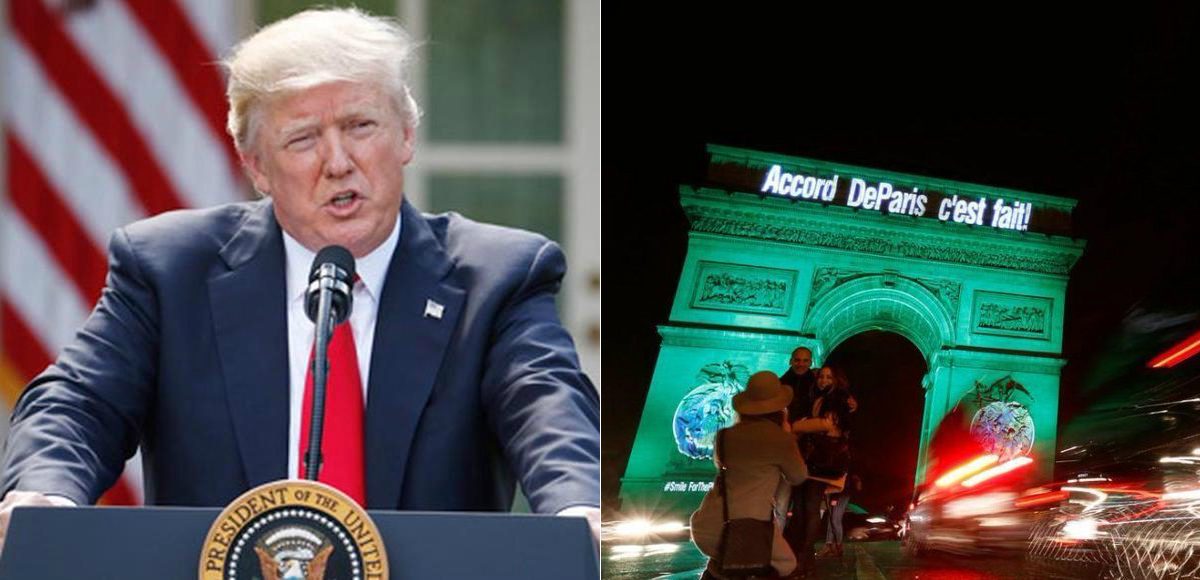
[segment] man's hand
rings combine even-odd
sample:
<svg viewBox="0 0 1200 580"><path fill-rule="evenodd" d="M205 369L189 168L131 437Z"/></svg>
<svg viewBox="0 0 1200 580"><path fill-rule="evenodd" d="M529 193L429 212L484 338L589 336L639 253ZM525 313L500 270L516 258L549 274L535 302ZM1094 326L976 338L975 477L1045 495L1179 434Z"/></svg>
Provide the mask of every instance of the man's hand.
<svg viewBox="0 0 1200 580"><path fill-rule="evenodd" d="M75 506L74 501L58 496L48 496L37 492L21 491L14 490L5 495L0 504L0 550L1 552L7 535L7 530L13 508L28 506L53 507L58 506Z"/></svg>

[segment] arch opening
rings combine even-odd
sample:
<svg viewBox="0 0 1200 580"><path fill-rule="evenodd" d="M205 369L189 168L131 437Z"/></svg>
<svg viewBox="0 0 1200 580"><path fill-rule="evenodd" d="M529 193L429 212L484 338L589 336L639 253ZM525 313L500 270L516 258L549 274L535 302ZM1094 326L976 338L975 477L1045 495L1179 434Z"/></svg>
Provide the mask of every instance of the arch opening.
<svg viewBox="0 0 1200 580"><path fill-rule="evenodd" d="M836 346L826 359L826 364L834 365L845 371L858 407L851 420L851 471L862 478L862 490L850 500L873 513L883 512L891 507L902 509L912 497L914 475L917 471L926 393L921 384L928 370L925 357L912 341L896 332L877 330L868 330L849 337Z"/></svg>

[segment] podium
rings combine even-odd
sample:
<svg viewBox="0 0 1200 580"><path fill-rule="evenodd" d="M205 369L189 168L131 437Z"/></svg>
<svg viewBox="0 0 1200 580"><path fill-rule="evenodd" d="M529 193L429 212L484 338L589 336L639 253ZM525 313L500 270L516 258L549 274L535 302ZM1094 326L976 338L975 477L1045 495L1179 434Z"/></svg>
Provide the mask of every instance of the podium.
<svg viewBox="0 0 1200 580"><path fill-rule="evenodd" d="M15 508L0 562L0 579L32 579L123 578L128 580L197 578L205 534L221 512L220 508L130 507ZM371 516L385 541L391 579L476 578L535 580L597 580L599 573L598 556L589 526L583 518L500 513L370 511Z"/></svg>

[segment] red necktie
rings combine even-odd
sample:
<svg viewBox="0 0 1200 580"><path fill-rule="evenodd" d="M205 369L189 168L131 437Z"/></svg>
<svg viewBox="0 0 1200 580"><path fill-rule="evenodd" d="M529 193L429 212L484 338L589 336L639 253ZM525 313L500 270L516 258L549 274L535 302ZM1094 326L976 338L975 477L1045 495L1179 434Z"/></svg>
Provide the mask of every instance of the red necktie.
<svg viewBox="0 0 1200 580"><path fill-rule="evenodd" d="M328 348L329 369L326 391L326 408L322 444L323 462L318 474L318 480L339 489L365 507L363 424L364 409L361 381L355 345L350 323L346 321L336 327ZM300 478L304 473L304 454L308 444L310 429L309 411L313 395L312 354L306 378L300 438Z"/></svg>

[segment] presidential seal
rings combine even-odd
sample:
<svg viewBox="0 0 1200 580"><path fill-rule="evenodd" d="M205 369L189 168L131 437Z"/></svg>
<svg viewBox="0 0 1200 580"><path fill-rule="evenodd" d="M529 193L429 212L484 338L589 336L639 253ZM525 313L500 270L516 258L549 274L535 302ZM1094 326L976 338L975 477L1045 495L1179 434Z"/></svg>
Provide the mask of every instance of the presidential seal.
<svg viewBox="0 0 1200 580"><path fill-rule="evenodd" d="M348 496L325 484L303 480L283 480L262 485L243 494L223 510L210 529L203 546L199 569L199 580L251 579L274 580L386 580L388 576L386 552L379 532L364 510Z"/></svg>

